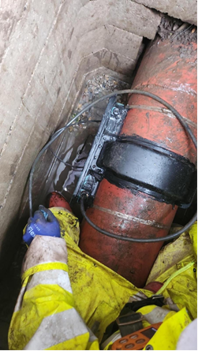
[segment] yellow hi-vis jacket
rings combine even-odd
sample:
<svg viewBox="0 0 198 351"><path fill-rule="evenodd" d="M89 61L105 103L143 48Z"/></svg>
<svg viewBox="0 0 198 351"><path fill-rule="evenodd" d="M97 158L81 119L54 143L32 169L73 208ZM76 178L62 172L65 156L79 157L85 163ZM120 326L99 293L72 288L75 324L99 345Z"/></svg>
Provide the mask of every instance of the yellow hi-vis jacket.
<svg viewBox="0 0 198 351"><path fill-rule="evenodd" d="M52 211L59 221L61 229L61 238L36 236L29 247L23 263L22 272L22 286L11 321L8 338L9 344L9 349L14 349L85 350L98 349L107 326L119 316L121 310L127 302L137 301L154 295L151 291L139 289L119 275L84 253L78 248L79 234L79 220L66 210L61 208L51 208ZM155 263L147 282L158 281L164 283L158 294L163 294L166 300L166 305L162 307L146 306L139 310L144 316L143 326L155 323L163 322L148 344L155 350L175 350L181 333L192 320L196 318L197 293L196 280L196 225L194 225L188 233L184 233L175 241L165 246L161 251ZM102 346L107 350L111 344Z"/></svg>

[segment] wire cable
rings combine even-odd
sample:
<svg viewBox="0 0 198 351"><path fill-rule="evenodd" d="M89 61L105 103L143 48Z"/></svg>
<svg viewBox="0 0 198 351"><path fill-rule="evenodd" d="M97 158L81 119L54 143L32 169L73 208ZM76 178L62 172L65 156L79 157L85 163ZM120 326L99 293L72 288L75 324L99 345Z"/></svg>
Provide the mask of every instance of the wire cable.
<svg viewBox="0 0 198 351"><path fill-rule="evenodd" d="M119 240L132 242L145 243L152 243L157 242L168 241L174 239L175 239L190 228L196 220L197 218L197 214L195 214L189 222L181 229L175 233L164 237L156 238L138 238L123 236L111 233L99 227L90 220L85 211L85 207L84 204L86 196L85 194L81 199L80 204L80 206L82 214L88 223L97 231L109 237Z"/></svg>
<svg viewBox="0 0 198 351"><path fill-rule="evenodd" d="M83 168L82 166L76 166L64 161L64 160L61 159L58 155L54 153L52 149L49 147L49 149L52 153L55 158L61 163L63 163L65 166L69 166L72 170L81 170L82 172Z"/></svg>
<svg viewBox="0 0 198 351"><path fill-rule="evenodd" d="M167 102L156 95L142 90L128 89L123 90L118 90L111 93L103 96L87 105L73 118L63 127L58 130L53 134L51 138L40 151L33 163L30 171L29 182L29 204L30 216L31 218L33 213L32 200L32 195L33 177L36 166L39 160L44 153L53 142L68 128L85 112L98 103L104 100L112 97L117 95L130 94L137 94L147 96L159 102L170 110L180 122L186 132L192 140L197 150L198 148L198 143L193 133L188 125L178 111L172 106Z"/></svg>

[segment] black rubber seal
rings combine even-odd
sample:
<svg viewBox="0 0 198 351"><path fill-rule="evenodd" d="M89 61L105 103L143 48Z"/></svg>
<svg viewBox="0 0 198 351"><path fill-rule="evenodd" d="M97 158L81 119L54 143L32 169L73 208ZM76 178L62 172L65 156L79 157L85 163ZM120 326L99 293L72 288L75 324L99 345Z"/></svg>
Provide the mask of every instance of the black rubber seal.
<svg viewBox="0 0 198 351"><path fill-rule="evenodd" d="M128 137L122 136L115 141L105 143L99 158L98 163L99 167L103 167L105 171L104 177L110 182L122 188L127 188L134 192L140 191L153 197L159 201L173 204L185 208L189 207L196 192L196 185L197 175L195 166L189 160L182 156L172 152L164 148L158 144L137 136Z"/></svg>

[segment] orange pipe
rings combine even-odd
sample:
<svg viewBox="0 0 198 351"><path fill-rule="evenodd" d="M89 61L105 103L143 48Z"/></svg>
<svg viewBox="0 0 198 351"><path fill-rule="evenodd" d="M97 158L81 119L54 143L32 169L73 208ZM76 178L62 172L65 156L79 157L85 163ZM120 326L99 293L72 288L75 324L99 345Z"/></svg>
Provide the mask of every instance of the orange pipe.
<svg viewBox="0 0 198 351"><path fill-rule="evenodd" d="M147 91L157 95L172 105L184 118L195 135L196 131L196 44L183 45L165 40L156 39L149 47L142 61L133 84L131 88ZM164 202L159 202L154 198L139 191L134 192L128 189L123 189L103 179L100 184L94 202L93 207L87 210L88 217L98 226L115 234L143 238L150 238L167 236L178 207ZM122 241L102 235L84 221L82 225L80 247L85 252L118 273L138 287L143 287L163 242L153 243L134 243ZM148 97L134 94L129 98L129 104L134 106L128 113L120 135L131 136L136 135L156 143L164 148L184 157L195 164L196 158L196 151L192 142L177 119L159 103Z"/></svg>

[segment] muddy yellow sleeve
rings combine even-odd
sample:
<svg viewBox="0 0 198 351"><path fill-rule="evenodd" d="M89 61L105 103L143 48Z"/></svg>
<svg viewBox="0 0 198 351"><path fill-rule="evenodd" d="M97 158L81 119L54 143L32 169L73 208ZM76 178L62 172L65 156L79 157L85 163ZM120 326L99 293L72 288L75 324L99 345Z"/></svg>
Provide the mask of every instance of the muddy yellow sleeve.
<svg viewBox="0 0 198 351"><path fill-rule="evenodd" d="M30 246L24 261L22 276L23 285L17 301L11 322L8 339L10 349L70 349L99 349L97 338L92 333L86 325L75 308L72 291L68 274L67 257L67 252L65 240L60 238L36 236Z"/></svg>
<svg viewBox="0 0 198 351"><path fill-rule="evenodd" d="M176 313L171 312L165 317L163 322L157 331L154 335L149 341L145 347L144 350L148 349L157 350L176 350L178 341L180 336L182 332L191 322L191 320L187 311L185 307L178 312Z"/></svg>

